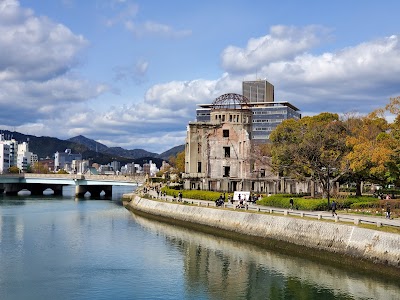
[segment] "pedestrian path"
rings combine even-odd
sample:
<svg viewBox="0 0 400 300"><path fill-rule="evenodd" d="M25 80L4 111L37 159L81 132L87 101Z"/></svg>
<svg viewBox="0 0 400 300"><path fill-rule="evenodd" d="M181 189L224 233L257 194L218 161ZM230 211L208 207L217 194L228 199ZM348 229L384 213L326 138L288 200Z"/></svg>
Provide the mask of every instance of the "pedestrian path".
<svg viewBox="0 0 400 300"><path fill-rule="evenodd" d="M353 214L345 212L337 211L337 216L332 216L332 213L328 211L313 211L295 210L265 206L252 203L247 203L245 208L237 208L238 201L234 201L234 203L224 203L224 208L226 208L258 212L277 213L286 216L292 216L309 217L317 219L340 221L358 224L362 223L365 224L371 224L378 227L385 226L389 226L397 228L400 228L400 218L390 219L390 220L380 216L371 216L359 214ZM202 200L196 199L182 198L182 202L186 202L208 207L216 207L216 204L212 201ZM158 195L156 191L151 190L147 193L155 198L171 202L176 201L180 200L169 195L163 196Z"/></svg>

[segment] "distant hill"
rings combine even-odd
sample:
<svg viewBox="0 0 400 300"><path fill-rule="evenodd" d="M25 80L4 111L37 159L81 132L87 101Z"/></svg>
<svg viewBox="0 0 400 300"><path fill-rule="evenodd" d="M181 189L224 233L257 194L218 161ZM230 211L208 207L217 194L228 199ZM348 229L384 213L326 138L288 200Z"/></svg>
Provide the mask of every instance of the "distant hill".
<svg viewBox="0 0 400 300"><path fill-rule="evenodd" d="M0 134L4 134L6 139L15 139L20 143L25 142L29 142L29 147L30 151L38 155L39 158L54 157L54 153L59 152L63 152L67 149L71 149L72 153L78 153L82 154L83 159L88 159L92 162L96 162L100 164L107 164L115 160L119 161L123 164L135 162L141 165L151 160L154 163L159 167L161 166L163 160L168 160L171 155L176 155L184 145L178 146L160 154L154 153L141 149L126 150L120 147L109 147L94 140L85 137L81 135L66 140L62 140L57 138L44 136L40 137L31 135L27 135L17 132L11 132L7 130L0 130Z"/></svg>
<svg viewBox="0 0 400 300"><path fill-rule="evenodd" d="M104 153L113 156L125 157L126 158L135 159L143 157L156 157L159 155L156 153L148 152L148 151L141 149L126 150L126 149L119 147L109 147L94 140L85 137L81 135L68 139L68 141L72 141L83 145L87 147L91 150Z"/></svg>
<svg viewBox="0 0 400 300"><path fill-rule="evenodd" d="M78 136L74 137L67 140L68 141L74 142L85 146L89 149L94 151L103 152L109 148L107 146L96 141L85 137L81 135Z"/></svg>
<svg viewBox="0 0 400 300"><path fill-rule="evenodd" d="M158 158L165 160L170 160L168 159L172 156L176 156L179 153L185 150L185 145L183 144L184 145L179 145L172 148L158 155Z"/></svg>

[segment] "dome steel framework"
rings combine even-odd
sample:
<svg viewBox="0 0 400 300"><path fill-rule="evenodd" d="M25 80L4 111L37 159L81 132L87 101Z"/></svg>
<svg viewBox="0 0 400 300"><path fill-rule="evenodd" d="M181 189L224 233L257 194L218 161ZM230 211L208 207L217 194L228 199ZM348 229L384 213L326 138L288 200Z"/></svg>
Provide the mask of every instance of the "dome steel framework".
<svg viewBox="0 0 400 300"><path fill-rule="evenodd" d="M249 101L245 96L238 94L233 93L229 93L220 96L213 101L212 106L214 110L225 109L248 109L249 107Z"/></svg>

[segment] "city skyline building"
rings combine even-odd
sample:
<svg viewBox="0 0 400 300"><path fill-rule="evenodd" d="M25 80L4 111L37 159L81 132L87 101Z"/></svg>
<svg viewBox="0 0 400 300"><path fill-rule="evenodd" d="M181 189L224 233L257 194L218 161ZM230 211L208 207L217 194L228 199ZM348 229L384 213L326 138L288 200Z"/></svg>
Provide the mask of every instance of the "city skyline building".
<svg viewBox="0 0 400 300"><path fill-rule="evenodd" d="M65 152L58 152L58 150L55 154L54 165L54 171L57 171L61 169L71 170L72 162L74 160L82 160L82 155L80 154L73 154L70 149L66 149Z"/></svg>
<svg viewBox="0 0 400 300"><path fill-rule="evenodd" d="M242 95L247 98L250 102L273 102L275 101L274 96L274 86L266 80L262 80L258 79L260 80L250 81L243 81L242 84Z"/></svg>
<svg viewBox="0 0 400 300"><path fill-rule="evenodd" d="M0 174L8 173L8 169L10 168L10 146L3 141L0 141Z"/></svg>

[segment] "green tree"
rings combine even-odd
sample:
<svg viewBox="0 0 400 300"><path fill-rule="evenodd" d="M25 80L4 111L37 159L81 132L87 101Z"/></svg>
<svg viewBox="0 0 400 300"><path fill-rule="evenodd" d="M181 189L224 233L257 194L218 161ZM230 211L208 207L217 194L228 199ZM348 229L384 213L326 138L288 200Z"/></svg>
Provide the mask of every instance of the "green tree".
<svg viewBox="0 0 400 300"><path fill-rule="evenodd" d="M347 165L343 164L343 160L348 150L346 143L347 129L344 123L340 121L337 114L327 113L322 113L316 116L303 118L299 120L291 119L282 122L272 133L270 137L271 143L272 168L282 176L288 176L303 180L309 178L315 182L319 182L325 195L328 195L331 180L336 180L341 176L347 172Z"/></svg>

